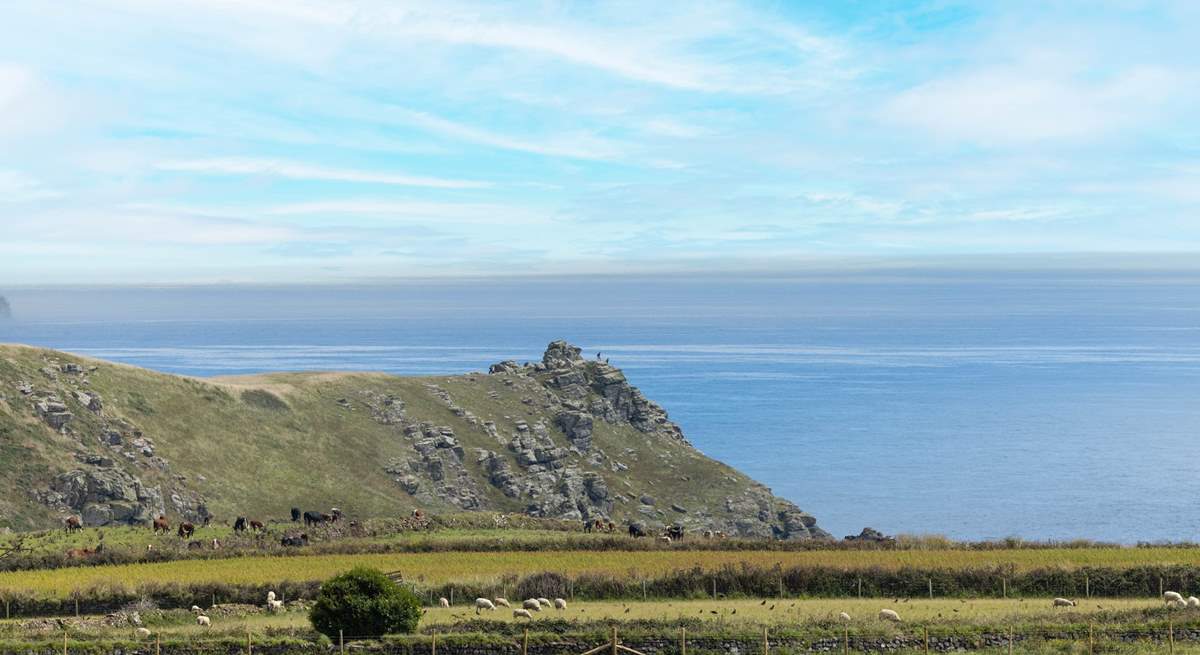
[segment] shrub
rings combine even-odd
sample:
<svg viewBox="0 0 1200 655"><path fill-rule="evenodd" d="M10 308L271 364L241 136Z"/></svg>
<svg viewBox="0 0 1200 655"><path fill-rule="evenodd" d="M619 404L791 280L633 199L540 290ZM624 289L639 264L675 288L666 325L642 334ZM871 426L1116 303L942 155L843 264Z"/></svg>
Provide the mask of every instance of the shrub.
<svg viewBox="0 0 1200 655"><path fill-rule="evenodd" d="M347 637L360 638L372 638L391 633L411 633L416 630L421 614L420 602L410 591L398 585L378 570L362 567L357 567L322 584L310 614L310 621L317 631L334 639L342 630Z"/></svg>

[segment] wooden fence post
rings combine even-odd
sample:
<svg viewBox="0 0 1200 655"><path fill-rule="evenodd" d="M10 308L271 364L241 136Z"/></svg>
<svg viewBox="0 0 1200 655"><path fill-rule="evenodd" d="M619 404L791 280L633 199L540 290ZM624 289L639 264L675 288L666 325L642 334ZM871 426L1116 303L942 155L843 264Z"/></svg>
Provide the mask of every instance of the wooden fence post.
<svg viewBox="0 0 1200 655"><path fill-rule="evenodd" d="M681 642L680 655L686 655L687 651L687 642L686 627L681 628Z"/></svg>
<svg viewBox="0 0 1200 655"><path fill-rule="evenodd" d="M784 581L782 575L779 579L779 592L778 596L781 601L784 597Z"/></svg>
<svg viewBox="0 0 1200 655"><path fill-rule="evenodd" d="M933 600L933 578L929 578L929 600Z"/></svg>
<svg viewBox="0 0 1200 655"><path fill-rule="evenodd" d="M1174 650L1173 624L1173 621L1169 620L1168 623L1169 650L1169 653L1173 654Z"/></svg>
<svg viewBox="0 0 1200 655"><path fill-rule="evenodd" d="M63 650L62 648L63 655L68 655L68 633L64 628L63 645Z"/></svg>
<svg viewBox="0 0 1200 655"><path fill-rule="evenodd" d="M160 636L157 632L155 635L155 651L156 655L161 655L161 643Z"/></svg>
<svg viewBox="0 0 1200 655"><path fill-rule="evenodd" d="M768 628L764 626L763 631L763 655L769 655L769 645Z"/></svg>
<svg viewBox="0 0 1200 655"><path fill-rule="evenodd" d="M252 640L251 633L249 629L247 629L246 636L246 649L247 655L252 655Z"/></svg>
<svg viewBox="0 0 1200 655"><path fill-rule="evenodd" d="M862 599L862 580L860 576L857 580L857 586L858 598Z"/></svg>
<svg viewBox="0 0 1200 655"><path fill-rule="evenodd" d="M848 655L849 650L848 627L844 627L843 651L844 655Z"/></svg>
<svg viewBox="0 0 1200 655"><path fill-rule="evenodd" d="M1089 655L1094 654L1094 650L1093 623L1089 623L1088 642L1088 649Z"/></svg>
<svg viewBox="0 0 1200 655"><path fill-rule="evenodd" d="M345 655L344 633L343 630L339 629L339 651L341 655Z"/></svg>
<svg viewBox="0 0 1200 655"><path fill-rule="evenodd" d="M612 626L612 631L611 654L614 655L619 655L618 646L618 639L617 630L616 626Z"/></svg>
<svg viewBox="0 0 1200 655"><path fill-rule="evenodd" d="M715 577L713 577L712 580L712 597L715 599L717 596L717 585Z"/></svg>
<svg viewBox="0 0 1200 655"><path fill-rule="evenodd" d="M647 587L646 580L642 579L642 584L643 600L646 600L647 596Z"/></svg>
<svg viewBox="0 0 1200 655"><path fill-rule="evenodd" d="M1008 628L1008 655L1012 655L1013 651L1013 629L1011 625Z"/></svg>
<svg viewBox="0 0 1200 655"><path fill-rule="evenodd" d="M1159 595L1160 599L1163 595L1164 591L1164 582L1162 577L1160 575L1159 580Z"/></svg>
<svg viewBox="0 0 1200 655"><path fill-rule="evenodd" d="M1002 597L1006 599L1007 597L1007 580L1006 578L1002 578Z"/></svg>
<svg viewBox="0 0 1200 655"><path fill-rule="evenodd" d="M76 618L80 618L80 612L78 592L77 591L73 593L74 597L75 614Z"/></svg>
<svg viewBox="0 0 1200 655"><path fill-rule="evenodd" d="M1090 578L1088 574L1085 574L1085 594L1087 598L1090 598Z"/></svg>
<svg viewBox="0 0 1200 655"><path fill-rule="evenodd" d="M522 655L528 655L529 628L528 630L527 626L524 630L521 651Z"/></svg>
<svg viewBox="0 0 1200 655"><path fill-rule="evenodd" d="M928 627L924 625L923 629L923 633L924 653L928 655L929 649L929 640Z"/></svg>
<svg viewBox="0 0 1200 655"><path fill-rule="evenodd" d="M431 637L431 655L436 655L437 643L437 635L435 632Z"/></svg>

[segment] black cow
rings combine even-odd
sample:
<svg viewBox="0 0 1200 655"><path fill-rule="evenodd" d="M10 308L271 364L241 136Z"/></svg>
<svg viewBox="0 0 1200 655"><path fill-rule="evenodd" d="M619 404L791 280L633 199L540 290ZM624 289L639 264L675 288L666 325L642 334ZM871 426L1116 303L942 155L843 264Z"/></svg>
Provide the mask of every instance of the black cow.
<svg viewBox="0 0 1200 655"><path fill-rule="evenodd" d="M682 540L684 537L684 528L680 525L676 524L669 527L666 532L666 536L675 541Z"/></svg>
<svg viewBox="0 0 1200 655"><path fill-rule="evenodd" d="M630 537L639 538L648 536L646 531L642 525L635 523L631 523L628 528L628 533Z"/></svg>
<svg viewBox="0 0 1200 655"><path fill-rule="evenodd" d="M286 535L281 539L281 545L285 547L302 547L308 545L308 535L305 533L298 536Z"/></svg>
<svg viewBox="0 0 1200 655"><path fill-rule="evenodd" d="M238 533L244 532L247 528L247 519L244 517L237 517L237 518L233 526L233 530Z"/></svg>
<svg viewBox="0 0 1200 655"><path fill-rule="evenodd" d="M303 513L303 519L306 526L310 526L320 524L327 521L327 515L321 513L319 512L307 511Z"/></svg>
<svg viewBox="0 0 1200 655"><path fill-rule="evenodd" d="M291 510L291 518L292 522L300 522L302 512L299 508L293 507Z"/></svg>

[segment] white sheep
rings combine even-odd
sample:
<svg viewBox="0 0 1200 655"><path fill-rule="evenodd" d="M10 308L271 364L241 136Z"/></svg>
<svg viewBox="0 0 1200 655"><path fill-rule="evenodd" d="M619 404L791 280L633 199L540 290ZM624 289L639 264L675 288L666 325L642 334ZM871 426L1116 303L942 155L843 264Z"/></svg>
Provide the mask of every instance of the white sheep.
<svg viewBox="0 0 1200 655"><path fill-rule="evenodd" d="M1189 596L1186 600L1188 607L1200 607L1200 599L1195 596Z"/></svg>
<svg viewBox="0 0 1200 655"><path fill-rule="evenodd" d="M567 610L567 603L565 599L559 598L555 598L553 602L555 609L560 610Z"/></svg>
<svg viewBox="0 0 1200 655"><path fill-rule="evenodd" d="M851 616L847 613L842 611L839 615L839 619L843 621L849 621L851 620Z"/></svg>
<svg viewBox="0 0 1200 655"><path fill-rule="evenodd" d="M152 633L148 628L140 627L135 630L135 633L139 638L144 639L150 637Z"/></svg>
<svg viewBox="0 0 1200 655"><path fill-rule="evenodd" d="M879 619L887 621L895 622L899 622L901 621L900 617L896 611L889 609L881 609L879 613Z"/></svg>
<svg viewBox="0 0 1200 655"><path fill-rule="evenodd" d="M1178 609L1182 609L1187 607L1187 602L1184 600L1179 600L1171 599L1166 602L1167 608Z"/></svg>
<svg viewBox="0 0 1200 655"><path fill-rule="evenodd" d="M191 612L194 614L198 614L202 613L202 609L198 606L194 604L191 608Z"/></svg>
<svg viewBox="0 0 1200 655"><path fill-rule="evenodd" d="M439 600L439 606L443 608L450 608L450 603L448 599L442 596Z"/></svg>
<svg viewBox="0 0 1200 655"><path fill-rule="evenodd" d="M528 599L522 602L522 608L526 610L537 611L541 611L541 605L538 599Z"/></svg>
<svg viewBox="0 0 1200 655"><path fill-rule="evenodd" d="M506 598L498 597L494 599L495 606L501 606L507 608L511 608L510 602Z"/></svg>
<svg viewBox="0 0 1200 655"><path fill-rule="evenodd" d="M197 625L205 627L211 627L211 621L209 617L204 615L200 615L196 617Z"/></svg>
<svg viewBox="0 0 1200 655"><path fill-rule="evenodd" d="M540 597L536 599L540 605L544 608L548 608L552 606L551 601L546 598Z"/></svg>
<svg viewBox="0 0 1200 655"><path fill-rule="evenodd" d="M476 614L478 614L483 610L495 611L496 607L495 604L490 600L486 598L477 598L475 601Z"/></svg>
<svg viewBox="0 0 1200 655"><path fill-rule="evenodd" d="M273 590L269 591L268 590L267 598L268 604L272 601L276 600L276 596L275 592Z"/></svg>
<svg viewBox="0 0 1200 655"><path fill-rule="evenodd" d="M514 609L513 612L513 618L521 618L532 619L533 617L530 611L526 609Z"/></svg>
<svg viewBox="0 0 1200 655"><path fill-rule="evenodd" d="M670 536L666 535L662 535L661 537L660 535L659 541L664 544L668 544L668 545L672 543L672 540Z"/></svg>
<svg viewBox="0 0 1200 655"><path fill-rule="evenodd" d="M273 613L278 613L284 611L284 605L283 601L277 600L269 600L267 606L268 612Z"/></svg>
<svg viewBox="0 0 1200 655"><path fill-rule="evenodd" d="M1058 597L1053 599L1053 607L1072 607L1076 606L1076 602L1072 600L1064 598Z"/></svg>
<svg viewBox="0 0 1200 655"><path fill-rule="evenodd" d="M1163 593L1163 598L1168 604L1172 601L1185 601L1180 593L1172 591L1167 591Z"/></svg>

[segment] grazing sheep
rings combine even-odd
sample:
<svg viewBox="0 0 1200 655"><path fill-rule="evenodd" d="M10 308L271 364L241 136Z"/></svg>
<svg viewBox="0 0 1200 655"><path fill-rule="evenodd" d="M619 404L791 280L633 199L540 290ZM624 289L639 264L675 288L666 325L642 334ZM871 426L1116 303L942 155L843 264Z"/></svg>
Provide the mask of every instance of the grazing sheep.
<svg viewBox="0 0 1200 655"><path fill-rule="evenodd" d="M849 621L850 619L850 615L844 612L838 614L838 618L844 621Z"/></svg>
<svg viewBox="0 0 1200 655"><path fill-rule="evenodd" d="M486 598L477 598L475 602L475 607L477 616L482 610L494 611L496 608L495 604L490 600Z"/></svg>
<svg viewBox="0 0 1200 655"><path fill-rule="evenodd" d="M560 598L556 598L552 601L556 610L567 610L567 603L564 599Z"/></svg>
<svg viewBox="0 0 1200 655"><path fill-rule="evenodd" d="M450 608L450 603L448 599L444 597L439 598L439 606L443 608Z"/></svg>
<svg viewBox="0 0 1200 655"><path fill-rule="evenodd" d="M208 616L202 615L196 616L197 625L205 627L211 627L211 620Z"/></svg>
<svg viewBox="0 0 1200 655"><path fill-rule="evenodd" d="M1169 603L1172 601L1184 601L1182 595L1177 592L1171 591L1166 591L1163 595L1163 600Z"/></svg>
<svg viewBox="0 0 1200 655"><path fill-rule="evenodd" d="M269 600L267 605L268 613L279 613L284 611L284 605L283 601L277 600Z"/></svg>
<svg viewBox="0 0 1200 655"><path fill-rule="evenodd" d="M551 601L546 598L540 597L536 599L539 604L544 608L548 608L552 607Z"/></svg>
<svg viewBox="0 0 1200 655"><path fill-rule="evenodd" d="M895 622L899 622L901 621L900 617L896 611L889 609L882 609L879 613L879 619L887 621Z"/></svg>
<svg viewBox="0 0 1200 655"><path fill-rule="evenodd" d="M198 606L194 604L191 608L191 612L198 615L198 614L202 613L202 609Z"/></svg>
<svg viewBox="0 0 1200 655"><path fill-rule="evenodd" d="M541 605L538 599L528 599L522 602L522 608L526 610L538 611L539 613L541 610Z"/></svg>
<svg viewBox="0 0 1200 655"><path fill-rule="evenodd" d="M533 617L530 611L526 609L514 609L513 612L513 618L521 618L532 619Z"/></svg>
<svg viewBox="0 0 1200 655"><path fill-rule="evenodd" d="M1076 602L1072 600L1064 598L1059 597L1053 599L1053 607L1072 607L1076 606Z"/></svg>
<svg viewBox="0 0 1200 655"><path fill-rule="evenodd" d="M511 608L510 602L506 598L498 597L494 599L495 606L501 606L507 608Z"/></svg>
<svg viewBox="0 0 1200 655"><path fill-rule="evenodd" d="M273 601L276 599L276 595L274 591L270 590L269 592L268 590L267 598L268 602Z"/></svg>
<svg viewBox="0 0 1200 655"><path fill-rule="evenodd" d="M140 627L135 630L135 633L139 638L144 639L150 637L152 633L148 628Z"/></svg>
<svg viewBox="0 0 1200 655"><path fill-rule="evenodd" d="M1187 607L1187 602L1184 600L1178 600L1172 599L1165 602L1168 608L1178 609L1182 609Z"/></svg>
<svg viewBox="0 0 1200 655"><path fill-rule="evenodd" d="M1200 598L1193 596L1189 596L1186 600L1188 607L1200 607Z"/></svg>

